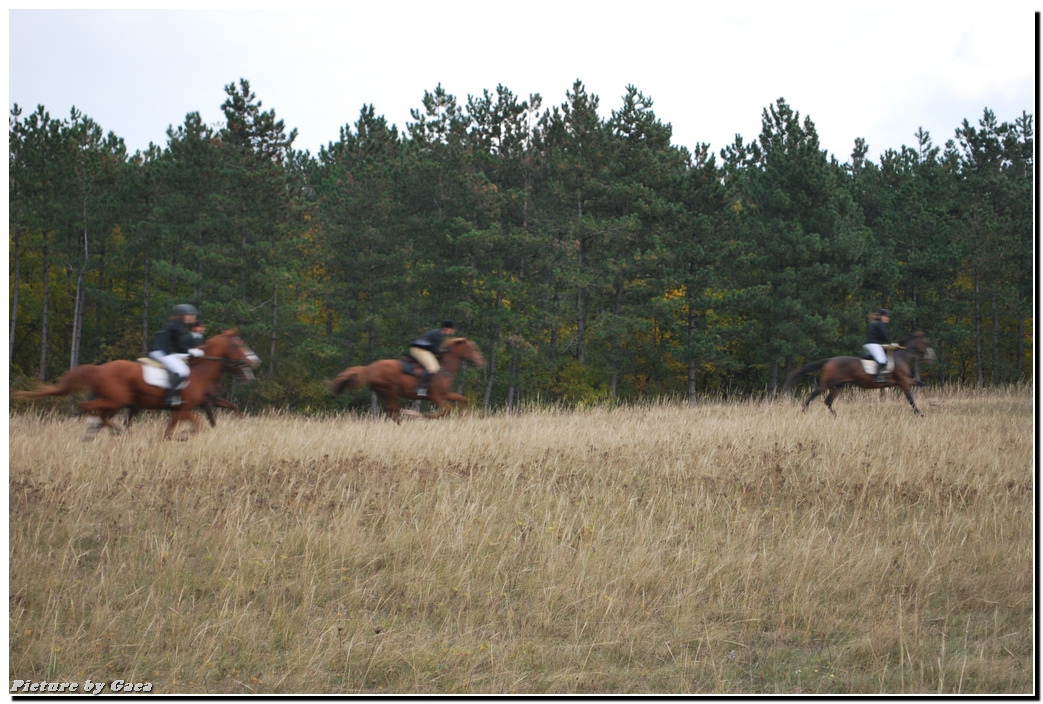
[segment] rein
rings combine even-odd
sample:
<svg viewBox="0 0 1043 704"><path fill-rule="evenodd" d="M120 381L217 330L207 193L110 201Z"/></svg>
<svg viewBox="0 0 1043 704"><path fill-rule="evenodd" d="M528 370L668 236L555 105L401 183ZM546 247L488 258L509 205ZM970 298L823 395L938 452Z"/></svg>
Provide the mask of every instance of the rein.
<svg viewBox="0 0 1043 704"><path fill-rule="evenodd" d="M206 356L195 358L204 361L218 361L230 364L242 365L248 363L244 360L237 360L227 357L204 355Z"/></svg>

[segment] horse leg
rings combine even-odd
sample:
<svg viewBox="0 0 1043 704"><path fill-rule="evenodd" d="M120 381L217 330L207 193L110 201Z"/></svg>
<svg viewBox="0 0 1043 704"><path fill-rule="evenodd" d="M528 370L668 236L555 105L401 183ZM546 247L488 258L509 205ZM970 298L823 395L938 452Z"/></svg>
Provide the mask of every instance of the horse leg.
<svg viewBox="0 0 1043 704"><path fill-rule="evenodd" d="M825 399L825 403L827 407L833 415L834 417L838 416L832 404L835 399L839 393L841 387L832 387L829 391Z"/></svg>
<svg viewBox="0 0 1043 704"><path fill-rule="evenodd" d="M164 435L164 439L171 439L173 435L174 429L180 421L186 420L192 423L192 428L189 434L197 434L201 429L201 422L197 413L191 408L179 407L172 412L171 420L167 427Z"/></svg>
<svg viewBox="0 0 1043 704"><path fill-rule="evenodd" d="M83 438L84 441L89 441L95 439L103 424L99 415L93 413L88 416L87 423L87 430Z"/></svg>
<svg viewBox="0 0 1043 704"><path fill-rule="evenodd" d="M467 398L460 394L454 392L446 393L445 399L456 404L459 410L463 411L467 408L468 404ZM447 403L446 411L448 412L449 408Z"/></svg>
<svg viewBox="0 0 1043 704"><path fill-rule="evenodd" d="M802 406L802 412L806 411L813 400L815 398L822 393L822 389L820 387L816 387L808 397L805 401Z"/></svg>
<svg viewBox="0 0 1043 704"><path fill-rule="evenodd" d="M384 405L390 419L399 424L401 424L401 410L397 401L396 395L393 393L389 395L381 395Z"/></svg>
<svg viewBox="0 0 1043 704"><path fill-rule="evenodd" d="M911 389L911 384L907 382L901 384L900 387L905 395L914 412L914 415L923 415L916 405Z"/></svg>
<svg viewBox="0 0 1043 704"><path fill-rule="evenodd" d="M197 416L193 410L180 407L172 411L170 420L164 432L164 439L172 439L174 431L178 423L183 420L190 420L193 424L193 433L199 431L199 421Z"/></svg>
<svg viewBox="0 0 1043 704"><path fill-rule="evenodd" d="M214 407L211 402L211 397L207 396L202 405L206 417L211 427L216 427L216 421Z"/></svg>
<svg viewBox="0 0 1043 704"><path fill-rule="evenodd" d="M225 408L232 411L237 418L241 418L243 415L238 406L234 403L228 400L218 396L208 394L207 401L212 403L214 408Z"/></svg>
<svg viewBox="0 0 1043 704"><path fill-rule="evenodd" d="M193 409L189 409L187 412L187 416L193 425L192 434L198 434L202 429L202 423L200 419L199 414Z"/></svg>
<svg viewBox="0 0 1043 704"><path fill-rule="evenodd" d="M93 439L102 427L108 427L114 434L118 434L119 429L111 423L111 418L126 406L118 400L99 398L94 398L81 404L81 409L89 415L87 437L84 439Z"/></svg>
<svg viewBox="0 0 1043 704"><path fill-rule="evenodd" d="M112 423L112 419L121 409L116 409L114 410L104 410L99 413L99 417L103 426L108 427L112 434L117 435L120 433L120 428Z"/></svg>
<svg viewBox="0 0 1043 704"><path fill-rule="evenodd" d="M438 410L431 413L427 414L427 418L431 419L435 419L443 417L448 414L451 409L447 401L447 397L441 397L436 400L434 399L430 399L436 406Z"/></svg>

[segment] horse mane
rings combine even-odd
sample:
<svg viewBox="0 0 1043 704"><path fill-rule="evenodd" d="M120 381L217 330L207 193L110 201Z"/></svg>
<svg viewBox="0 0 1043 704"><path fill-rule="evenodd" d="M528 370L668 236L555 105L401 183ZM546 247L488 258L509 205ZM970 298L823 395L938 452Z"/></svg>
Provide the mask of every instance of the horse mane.
<svg viewBox="0 0 1043 704"><path fill-rule="evenodd" d="M237 328L232 328L216 334L200 343L199 347L203 348L216 342L220 339L225 339L230 340L238 336L238 332Z"/></svg>
<svg viewBox="0 0 1043 704"><path fill-rule="evenodd" d="M234 337L238 336L238 328L230 328L232 329L225 330L210 337L206 342L211 341L219 337Z"/></svg>

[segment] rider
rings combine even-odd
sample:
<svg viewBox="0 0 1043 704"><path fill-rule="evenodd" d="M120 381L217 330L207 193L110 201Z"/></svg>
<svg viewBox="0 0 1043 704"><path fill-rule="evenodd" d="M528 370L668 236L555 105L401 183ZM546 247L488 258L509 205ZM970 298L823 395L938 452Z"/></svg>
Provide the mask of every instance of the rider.
<svg viewBox="0 0 1043 704"><path fill-rule="evenodd" d="M202 334L194 332L189 328L197 327L198 308L190 304L177 304L173 310L173 315L153 338L148 356L162 364L170 376L170 385L164 403L170 406L177 406L181 404L181 398L177 388L181 382L189 376L189 368L183 355L187 353L192 356L203 356L203 351L197 348L202 341Z"/></svg>
<svg viewBox="0 0 1043 704"><path fill-rule="evenodd" d="M894 344L888 329L888 324L891 318L889 310L882 308L870 315L870 322L867 329L863 348L877 363L877 372L875 380L878 383L884 383L884 371L887 361L887 356L883 344Z"/></svg>
<svg viewBox="0 0 1043 704"><path fill-rule="evenodd" d="M436 355L440 354L445 337L452 335L455 331L454 321L447 319L442 321L440 328L432 329L419 338L412 341L409 348L410 355L425 368L417 385L415 393L418 397L423 398L427 396L430 378L441 369Z"/></svg>

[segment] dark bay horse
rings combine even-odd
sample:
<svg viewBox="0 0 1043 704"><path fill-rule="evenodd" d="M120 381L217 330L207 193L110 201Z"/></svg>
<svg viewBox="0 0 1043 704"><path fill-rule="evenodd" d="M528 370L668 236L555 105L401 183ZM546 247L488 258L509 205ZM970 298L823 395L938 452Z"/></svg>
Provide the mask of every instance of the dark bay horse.
<svg viewBox="0 0 1043 704"><path fill-rule="evenodd" d="M81 365L69 371L54 385L44 385L33 391L16 392L13 397L19 399L31 399L52 396L61 396L85 390L92 392L92 397L79 405L91 418L88 428L88 437L92 437L105 425L115 434L119 429L110 420L122 409L133 406L141 409L172 410L171 419L164 432L164 439L170 439L178 422L186 420L193 424L193 432L200 430L200 422L195 410L206 402L207 396L223 373L230 372L248 379L254 378L251 369L260 361L239 337L235 329L216 335L199 346L205 356L190 358L188 362L190 370L189 383L182 391L182 404L173 408L164 405L165 389L147 384L144 379L142 363L130 360L117 360L100 365Z"/></svg>
<svg viewBox="0 0 1043 704"><path fill-rule="evenodd" d="M862 388L883 388L897 386L901 388L916 415L921 415L912 396L912 387L917 384L912 366L913 360L919 358L929 360L934 359L934 353L924 333L917 331L900 342L900 347L893 352L894 368L886 377L883 383L875 382L875 375L866 372L859 357L843 356L821 359L799 368L787 376L784 389L788 394L794 381L802 375L821 370L815 387L802 406L802 410L806 410L813 399L823 393L827 393L825 404L834 415L833 402L844 384L853 383Z"/></svg>
<svg viewBox="0 0 1043 704"><path fill-rule="evenodd" d="M401 411L398 398L417 400L415 392L418 377L404 372L401 359L385 359L376 361L366 366L348 367L331 382L326 382L332 394L337 395L346 390L354 390L367 386L380 396L390 417L397 422L401 422ZM484 367L485 360L475 343L467 338L450 338L446 343L447 350L440 359L441 372L431 378L427 399L438 407L438 411L427 416L434 419L443 416L450 410L449 402L453 402L463 407L467 405L467 398L452 391L453 378L461 363L468 363L477 367Z"/></svg>

